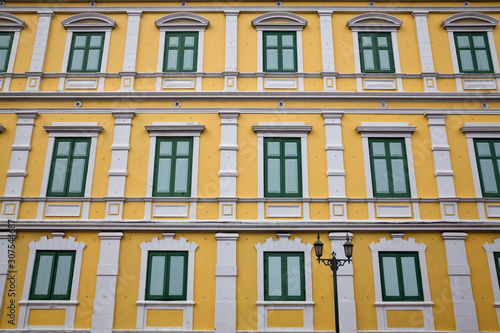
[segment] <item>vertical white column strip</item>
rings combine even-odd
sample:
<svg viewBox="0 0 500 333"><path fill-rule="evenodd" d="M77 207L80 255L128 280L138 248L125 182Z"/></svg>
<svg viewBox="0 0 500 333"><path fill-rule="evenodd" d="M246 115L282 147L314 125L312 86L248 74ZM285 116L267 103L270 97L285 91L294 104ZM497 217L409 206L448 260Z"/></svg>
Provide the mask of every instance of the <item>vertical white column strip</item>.
<svg viewBox="0 0 500 333"><path fill-rule="evenodd" d="M236 242L239 237L238 233L217 233L215 236L217 240L217 255L216 278L216 290L215 313L215 332L225 332L229 333L236 332L236 280L237 274L236 251L237 251Z"/></svg>
<svg viewBox="0 0 500 333"><path fill-rule="evenodd" d="M25 177L27 176L27 165L29 153L31 149L31 141L35 119L36 119L39 113L33 112L29 112L27 113L17 113L18 119L16 133L12 147L12 151L9 168L7 172L7 176L4 194L5 197L13 197L13 201L4 201L0 216L6 218L17 219L19 205L20 203L19 198L22 196Z"/></svg>
<svg viewBox="0 0 500 333"><path fill-rule="evenodd" d="M225 70L223 73L225 80L225 91L237 91L237 78L238 74L237 69L237 25L238 23L237 18L240 12L236 10L228 10L224 11L226 18L226 24L225 57Z"/></svg>
<svg viewBox="0 0 500 333"><path fill-rule="evenodd" d="M335 64L333 42L332 17L333 11L327 10L323 10L318 12L320 20L320 31L322 51L322 66L323 70L322 73L324 84L324 91L336 91L336 78L337 74L335 71Z"/></svg>
<svg viewBox="0 0 500 333"><path fill-rule="evenodd" d="M466 233L452 232L444 232L441 237L444 239L446 252L448 273L450 282L455 320L456 332L479 332L476 309L472 291L470 276L470 269L468 263L465 245L465 240L468 235Z"/></svg>
<svg viewBox="0 0 500 333"><path fill-rule="evenodd" d="M40 89L40 83L41 77L43 70L47 47L50 28L51 20L55 13L51 11L39 11L39 18L37 30L35 38L34 47L29 72L27 73L28 77L26 90L39 91Z"/></svg>
<svg viewBox="0 0 500 333"><path fill-rule="evenodd" d="M327 160L327 173L329 198L335 198L336 200L330 202L330 219L347 219L346 208L345 171L344 167L343 148L341 126L341 120L343 113L322 112L324 120L326 145L325 147Z"/></svg>
<svg viewBox="0 0 500 333"><path fill-rule="evenodd" d="M142 11L127 11L128 17L127 31L124 54L123 71L124 72L120 73L122 77L121 82L121 86L120 91L134 91L134 82L136 71L137 52L139 35L140 19L142 15Z"/></svg>
<svg viewBox="0 0 500 333"><path fill-rule="evenodd" d="M353 269L353 264L346 264L338 269L337 274L339 309L339 318L340 330L345 333L357 333L356 308L354 294ZM348 233L330 233L329 238L331 241L331 248L336 254L336 259L346 259L343 247L347 234L351 239L354 234Z"/></svg>
<svg viewBox="0 0 500 333"><path fill-rule="evenodd" d="M221 119L221 142L219 147L220 151L220 167L219 176L220 186L219 184L220 191L219 195L220 199L219 206L219 219L230 220L236 219L236 182L238 173L237 172L237 153L238 149L237 138L237 131L239 112L237 111L220 111L219 115Z"/></svg>
<svg viewBox="0 0 500 333"><path fill-rule="evenodd" d="M440 201L441 215L443 219L458 219L457 204L455 200L455 191L453 175L454 175L451 165L450 151L450 147L448 143L447 138L445 119L446 115L444 114L427 114L426 116L429 122L429 127L431 138L431 148L433 155L435 170L435 174L438 190L439 198L448 198L453 199L448 201Z"/></svg>
<svg viewBox="0 0 500 333"><path fill-rule="evenodd" d="M106 204L106 219L117 219L121 220L123 215L123 204L125 193L126 178L128 173L127 168L128 158L130 147L130 135L132 123L132 119L136 114L133 112L114 112L113 115L115 118L115 126L113 143L111 147L112 152L111 159L110 169L108 173L109 176L108 191L107 195L109 199Z"/></svg>
<svg viewBox="0 0 500 333"><path fill-rule="evenodd" d="M97 269L97 273L96 290L93 309L91 329L91 333L110 333L113 329L114 312L115 306L116 286L118 274L118 268L120 244L123 233L119 232L103 232L98 234L101 240L99 259L99 263Z"/></svg>
<svg viewBox="0 0 500 333"><path fill-rule="evenodd" d="M415 20L416 29L418 44L420 59L422 75L423 75L424 91L438 91L436 81L436 75L433 63L433 59L430 40L428 26L427 17L428 11L414 11L412 14Z"/></svg>

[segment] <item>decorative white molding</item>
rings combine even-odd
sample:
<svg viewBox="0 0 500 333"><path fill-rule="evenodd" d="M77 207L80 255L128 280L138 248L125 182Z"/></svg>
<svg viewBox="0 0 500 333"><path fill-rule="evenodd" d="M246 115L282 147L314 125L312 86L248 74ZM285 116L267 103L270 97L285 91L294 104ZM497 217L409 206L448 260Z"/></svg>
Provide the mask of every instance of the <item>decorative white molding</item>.
<svg viewBox="0 0 500 333"><path fill-rule="evenodd" d="M34 47L31 59L30 69L28 73L32 73L33 74L28 76L26 91L39 91L40 89L41 73L43 72L44 64L48 42L48 37L50 29L51 21L52 17L54 16L54 12L50 11L44 11L42 12L38 12L39 16L39 19L34 43L35 47Z"/></svg>
<svg viewBox="0 0 500 333"><path fill-rule="evenodd" d="M396 310L421 310L423 314L424 326L422 329L415 329L417 330L434 331L434 320L432 308L433 304L431 299L428 275L425 252L427 246L422 243L416 243L415 239L408 237L408 240L403 240L403 233L392 233L390 241L385 238L381 238L378 243L371 243L369 246L372 252L372 260L375 288L375 303L377 315L378 330L389 330L387 319L387 311ZM382 296L381 275L379 261L379 252L417 252L419 260L421 276L422 288L424 298L424 302L391 302L383 301Z"/></svg>
<svg viewBox="0 0 500 333"><path fill-rule="evenodd" d="M407 157L408 171L411 198L418 198L411 141L411 134L416 130L416 126L409 126L409 124L404 122L362 122L356 127L356 131L361 134L362 140L366 184L367 198L373 198L372 176L368 140L373 137L388 138L404 138ZM416 221L420 219L419 204L415 201L413 204L413 217ZM369 220L375 220L375 207L374 203L368 203Z"/></svg>
<svg viewBox="0 0 500 333"><path fill-rule="evenodd" d="M56 327L59 329L72 329L74 328L78 294L81 271L83 251L86 245L82 242L76 242L74 237L70 236L67 239L63 238L65 234L62 232L52 232L53 238L49 239L45 236L41 238L38 242L33 241L28 244L29 248L29 254L21 300L19 303L19 310L18 329L46 329L49 327L34 327L28 325L30 310L35 309L65 309L65 322L63 327ZM47 300L39 301L29 300L29 296L30 292L36 255L37 250L64 250L75 251L75 255L73 271L73 278L71 286L70 300L66 301L61 301Z"/></svg>
<svg viewBox="0 0 500 333"><path fill-rule="evenodd" d="M461 13L453 15L445 19L440 25L448 31L467 31L467 32L480 30L481 31L491 31L495 28L499 21L493 17L485 14L472 12L465 13Z"/></svg>
<svg viewBox="0 0 500 333"><path fill-rule="evenodd" d="M237 258L237 246L236 242L239 237L239 233L216 233L215 237L217 241L217 254L216 279L215 316L215 332L231 333L236 332L236 307L237 309L236 298Z"/></svg>
<svg viewBox="0 0 500 333"><path fill-rule="evenodd" d="M499 218L500 216L500 205L496 204L486 204L486 216L489 218Z"/></svg>
<svg viewBox="0 0 500 333"><path fill-rule="evenodd" d="M454 175L451 163L450 152L449 154L450 147L448 143L445 119L446 115L444 114L426 114L429 124L429 128L431 139L431 149L433 153L433 158L435 170L435 174L437 185L439 198L456 198L453 175ZM456 202L448 202L440 201L441 219L458 219L458 208Z"/></svg>
<svg viewBox="0 0 500 333"><path fill-rule="evenodd" d="M410 204L404 205L406 204L400 205L380 204L376 204L376 217L381 218L408 218L412 217L412 205Z"/></svg>
<svg viewBox="0 0 500 333"><path fill-rule="evenodd" d="M500 138L500 123L465 123L460 129L466 136L468 150L471 167L476 198L483 198L482 192L474 145L474 139L479 138L493 138L497 139ZM477 203L479 219L486 219L486 208L483 202L479 202Z"/></svg>
<svg viewBox="0 0 500 333"><path fill-rule="evenodd" d="M163 68L165 47L166 33L173 31L178 32L182 32L189 31L198 32L197 63L196 73L203 73L204 46L204 33L210 24L209 20L196 14L190 13L180 12L167 15L155 21L156 25L160 31L157 70L159 73L163 72ZM181 84L172 84L172 86L165 86L166 82L164 80L162 85L162 77L158 77L157 80L156 91L160 91L161 87L169 89L179 88L186 88ZM195 89L197 91L201 91L202 85L202 77L197 75ZM187 81L182 84L186 85ZM181 80L173 80L176 81L183 81Z"/></svg>
<svg viewBox="0 0 500 333"><path fill-rule="evenodd" d="M466 90L497 90L497 83L495 79L472 79L470 80L464 79L462 80L463 84L463 89Z"/></svg>
<svg viewBox="0 0 500 333"><path fill-rule="evenodd" d="M220 151L219 189L219 198L225 198L224 202L219 202L219 219L228 220L236 220L236 200L233 199L237 196L236 190L237 172L237 153L238 149L237 132L239 112L237 111L220 111L219 116L221 119L220 127L221 135L221 142L219 147Z"/></svg>
<svg viewBox="0 0 500 333"><path fill-rule="evenodd" d="M133 112L114 112L115 124L113 143L111 147L111 159L110 168L108 172L109 179L107 197L122 198L125 196L126 177L128 173L127 169L130 146L130 136L132 123L132 119L136 114ZM123 201L115 201L113 202L110 201L106 202L106 219L122 219L123 209Z"/></svg>
<svg viewBox="0 0 500 333"><path fill-rule="evenodd" d="M97 122L53 122L52 125L43 125L43 127L48 133L49 138L48 142L40 193L40 197L45 198L46 196L49 178L55 140L56 138L65 137L74 137L89 138L91 139L89 156L87 168L87 176L85 182L85 186L84 197L90 197L91 195L95 166L97 147L97 141L98 135L102 132L103 127L99 126ZM81 219L89 219L90 202L87 201L82 204ZM38 205L37 216L37 220L42 220L44 215L45 205L45 201L40 201ZM76 197L74 201L79 201Z"/></svg>
<svg viewBox="0 0 500 333"><path fill-rule="evenodd" d="M445 232L441 234L445 244L447 262L447 266L452 297L456 328L457 332L478 332L479 330L475 304L473 296L470 278L470 269L468 263L465 245L465 240L468 235L464 233Z"/></svg>
<svg viewBox="0 0 500 333"><path fill-rule="evenodd" d="M98 83L99 79L71 79L67 78L65 82L65 89L72 90L86 89L87 90L97 89L98 87Z"/></svg>
<svg viewBox="0 0 500 333"><path fill-rule="evenodd" d="M137 57L138 41L139 37L140 21L142 15L142 11L138 10L127 11L128 19L127 28L127 32L125 44L123 67L123 72L128 74L122 77L121 86L120 91L134 91L134 86L135 76Z"/></svg>
<svg viewBox="0 0 500 333"><path fill-rule="evenodd" d="M353 266L351 263L338 268L337 275L337 283L339 306L339 313L340 331L346 333L357 333L357 327L355 299L354 295ZM329 233L329 237L331 244L332 251L336 253L336 259L346 259L343 244L345 243L347 235L352 241L353 235L352 233Z"/></svg>
<svg viewBox="0 0 500 333"><path fill-rule="evenodd" d="M12 73L13 71L17 53L21 30L26 27L26 23L21 19L11 14L5 13L0 13L0 32L13 32L14 34L11 47L9 59L7 66L6 73ZM6 76L8 77L0 78L0 91L9 91L10 88L11 76Z"/></svg>
<svg viewBox="0 0 500 333"><path fill-rule="evenodd" d="M266 79L268 78L264 79L264 88L267 89L297 89L297 79L293 78L294 79Z"/></svg>
<svg viewBox="0 0 500 333"><path fill-rule="evenodd" d="M333 45L332 18L333 11L329 10L322 10L317 12L320 19L320 34L321 38L322 58L323 72L335 72L335 62ZM335 90L335 87L330 87L332 88L327 90Z"/></svg>
<svg viewBox="0 0 500 333"><path fill-rule="evenodd" d="M187 204L153 204L153 211L152 216L156 218L163 217L188 217L189 215L189 205Z"/></svg>
<svg viewBox="0 0 500 333"><path fill-rule="evenodd" d="M193 137L191 189L191 197L197 197L198 176L199 162L199 143L201 132L205 131L205 125L201 125L196 122L153 122L153 125L145 125L145 129L150 133L150 141L147 182L146 195L148 197L152 197L156 143L156 137ZM145 207L145 219L150 220L152 216L152 202L146 202ZM196 202L191 202L189 216L190 219L196 219ZM180 203L186 200L183 198L179 198Z"/></svg>
<svg viewBox="0 0 500 333"><path fill-rule="evenodd" d="M500 292L499 279L495 261L494 254L500 252L500 238L495 238L492 243L486 243L483 247L486 253L490 275L492 286L494 298L494 305L496 309L497 317L500 326Z"/></svg>
<svg viewBox="0 0 500 333"><path fill-rule="evenodd" d="M266 204L266 218L298 218L302 217L302 205L294 205L274 204Z"/></svg>
<svg viewBox="0 0 500 333"><path fill-rule="evenodd" d="M116 22L106 15L95 13L81 13L65 19L61 23L67 30L66 42L65 47L63 60L62 64L61 73L67 73L70 52L74 32L105 32L101 63L99 73L106 73L109 51L111 31L116 27ZM101 75L98 79L97 91L104 91L105 77ZM65 88L66 75L60 76L59 86L58 90L63 91ZM93 88L85 88L89 90Z"/></svg>
<svg viewBox="0 0 500 333"><path fill-rule="evenodd" d="M363 79L363 89L368 90L395 90L397 86L396 85L396 80L394 79L388 79L390 80L385 79L381 80L382 79Z"/></svg>
<svg viewBox="0 0 500 333"><path fill-rule="evenodd" d="M264 198L264 192L264 138L271 137L281 138L279 137L300 138L301 140L302 195L303 198L309 198L307 146L307 135L312 129L312 125L306 125L302 122L284 122L280 123L270 122L259 122L258 125L253 125L252 128L257 134L258 174L258 198ZM309 213L309 202L303 202L303 217L306 221L310 218ZM258 205L258 219L264 219L264 203L260 202Z"/></svg>
<svg viewBox="0 0 500 333"><path fill-rule="evenodd" d="M195 87L195 78L185 79L168 79L164 78L163 81L162 88L165 89L194 89Z"/></svg>
<svg viewBox="0 0 500 333"><path fill-rule="evenodd" d="M237 27L239 11L235 10L225 10L224 12L226 20L225 47L225 71L230 72L237 71ZM226 89L229 87L225 87Z"/></svg>
<svg viewBox="0 0 500 333"><path fill-rule="evenodd" d="M434 75L429 76L425 76L425 73L434 73L434 68L432 52L429 33L427 17L428 11L424 10L418 10L412 12L415 22L419 51L420 60L421 66L421 70L424 76L424 91L428 92L429 91L437 92L437 84L436 79Z"/></svg>
<svg viewBox="0 0 500 333"><path fill-rule="evenodd" d="M26 23L21 19L16 16L13 15L8 13L0 13L0 31L20 31L26 27Z"/></svg>
<svg viewBox="0 0 500 333"><path fill-rule="evenodd" d="M80 217L82 205L80 204L53 204L47 203L45 209L45 216L48 217Z"/></svg>
<svg viewBox="0 0 500 333"><path fill-rule="evenodd" d="M91 329L91 333L103 333L112 331L113 326L116 291L116 286L118 274L118 267L120 247L120 241L123 236L123 232L102 232L98 234L101 240L99 254L99 263L97 269L97 275L96 288L93 309Z"/></svg>
<svg viewBox="0 0 500 333"><path fill-rule="evenodd" d="M327 173L329 197L332 198L346 198L345 172L343 152L344 148L342 140L341 121L343 113L323 112L322 115L324 119L326 146L325 146L327 162ZM340 203L336 202L335 205L330 203L330 219L347 219L346 203Z"/></svg>
<svg viewBox="0 0 500 333"><path fill-rule="evenodd" d="M141 252L140 278L139 283L139 292L137 304L137 321L136 330L154 329L158 330L167 328L161 327L154 328L146 326L148 311L150 309L162 309L166 310L173 309L179 309L183 310L183 321L182 330L193 330L193 324L194 288L195 251L199 246L193 242L189 243L186 238L182 237L178 240L174 240L175 233L163 233L164 239L152 238L150 242L144 242L140 244ZM149 251L184 251L188 252L187 286L186 301L146 301L145 296L148 254Z"/></svg>
<svg viewBox="0 0 500 333"><path fill-rule="evenodd" d="M31 149L31 142L33 130L38 113L34 112L29 112L27 113L17 113L18 120L15 137L11 149L12 151L7 176L4 193L4 196L9 197L21 197L22 195L25 177L27 176L27 165L29 153ZM4 218L17 219L19 203L21 201L15 200L12 202L3 202L3 206L0 218ZM9 210L14 207L14 210L11 215ZM8 205L12 208L7 208Z"/></svg>
<svg viewBox="0 0 500 333"><path fill-rule="evenodd" d="M300 328L287 328L287 331L296 330L305 330L310 331L314 330L314 321L312 287L311 262L311 252L313 245L309 243L302 243L302 239L296 238L293 241L289 240L290 234L277 234L278 238L276 241L271 238L266 239L266 243L259 243L255 245L257 252L257 313L258 331L284 330L281 328L268 327L267 322L268 310L276 309L303 310L303 319L304 327ZM286 301L264 301L264 252L304 252L305 286L305 294L306 300L294 302Z"/></svg>

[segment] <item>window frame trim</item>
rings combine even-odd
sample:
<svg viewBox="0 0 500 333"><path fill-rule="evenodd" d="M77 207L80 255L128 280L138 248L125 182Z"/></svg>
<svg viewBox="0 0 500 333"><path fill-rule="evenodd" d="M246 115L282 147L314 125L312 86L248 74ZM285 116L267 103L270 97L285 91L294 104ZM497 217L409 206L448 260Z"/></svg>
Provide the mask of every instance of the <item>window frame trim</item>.
<svg viewBox="0 0 500 333"><path fill-rule="evenodd" d="M187 279L188 261L189 253L186 251L148 251L148 259L146 277L146 282L145 301L185 301L187 298ZM181 296L173 297L168 297L169 283L169 277L170 267L169 260L172 254L181 254L184 258L184 270L183 274L185 279L183 281L183 292ZM150 279L152 263L151 259L154 254L161 254L163 255L166 263L165 267L164 286L164 295L156 297L149 294L150 288Z"/></svg>
<svg viewBox="0 0 500 333"><path fill-rule="evenodd" d="M10 36L10 40L9 45L6 49L7 49L7 53L6 60L5 69L3 72L0 68L0 73L4 73L8 72L9 67L10 63L10 57L12 52L12 48L14 43L15 33L14 31L1 31L0 29L0 35L3 35Z"/></svg>
<svg viewBox="0 0 500 333"><path fill-rule="evenodd" d="M457 32L453 32L454 41L455 45L455 52L457 56L457 60L459 68L460 73L469 74L489 74L494 73L493 61L491 58L491 51L489 45L489 41L488 37L487 32L461 32L455 31ZM473 47L471 42L471 48L470 48L473 59L473 67L476 68L472 71L463 71L462 66L461 58L457 44L457 35L467 35L469 38L469 43L472 35L478 35L480 34L485 37L486 45L485 49L487 52L488 64L491 70L486 72L487 71L477 71L477 59L474 52L471 51L476 49Z"/></svg>
<svg viewBox="0 0 500 333"><path fill-rule="evenodd" d="M358 43L360 58L360 69L362 73L386 73L391 74L395 73L395 69L394 54L392 42L392 34L388 32L359 32L358 35ZM371 36L373 45L375 69L367 71L366 69L363 69L364 65L364 57L361 56L365 48L362 48L359 43L359 39L364 36L363 35ZM387 35L389 39L388 47L388 51L390 51L389 64L392 69L390 70L381 70L380 67L379 47L378 45L377 36L382 34Z"/></svg>
<svg viewBox="0 0 500 333"><path fill-rule="evenodd" d="M296 73L298 68L297 45L297 31L263 31L263 47L262 45L263 51L263 71L267 73ZM294 56L294 70L283 70L283 57L281 52L281 58L279 51L283 51L283 46L280 47L279 45L282 44L279 37L278 38L278 46L275 46L278 51L278 70L267 70L267 49L268 49L266 40L265 36L269 34L273 34L274 33L281 37L284 34L288 34L294 36L294 44L293 48Z"/></svg>
<svg viewBox="0 0 500 333"><path fill-rule="evenodd" d="M305 301L305 267L304 252L281 252L267 251L263 253L264 257L264 301ZM281 272L282 279L281 282L281 288L282 296L273 296L269 295L268 285L269 267L267 264L270 255L271 257L274 253L274 256L278 256L282 259ZM301 295L297 296L288 296L288 275L284 272L286 272L287 262L284 266L283 264L288 257L295 257L295 256L299 257L300 261L300 274L301 278L300 289Z"/></svg>
<svg viewBox="0 0 500 333"><path fill-rule="evenodd" d="M6 70L5 72L1 72L0 75L5 77L3 84L0 91L8 91L10 88L11 77L6 75L13 73L21 32L27 25L23 20L14 15L7 13L0 13L0 20L4 21L0 26L0 32L13 32L14 34L11 45L9 57Z"/></svg>
<svg viewBox="0 0 500 333"><path fill-rule="evenodd" d="M162 73L196 73L198 66L198 38L199 32L195 31L196 32L186 31L182 32L172 31L165 31L165 38L167 38L168 34L172 33L176 34L180 34L179 39L180 41L183 40L183 35L188 34L192 34L195 39L195 47L193 48L195 52L196 61L193 62L194 67L194 71L178 69L182 67L180 63L184 64L183 57L184 59L184 53L185 49L183 43L182 49L179 44L179 53L177 63L177 70L166 70L167 62L167 50L168 44L167 46L166 40L164 41L163 64ZM182 55L180 54L182 50Z"/></svg>
<svg viewBox="0 0 500 333"><path fill-rule="evenodd" d="M478 154L477 145L478 142L488 142L490 148L490 153L492 153L491 148L492 144L496 141L500 143L500 139L490 138L489 139L483 138L474 138L473 141L475 156L477 167L482 196L486 198L500 198L500 171L497 163L492 163L493 167L494 177L496 181L498 192L497 194L492 195L485 192L482 175L483 171L481 169L479 165L479 161L482 160ZM500 157L495 156L492 154L490 160L500 162Z"/></svg>
<svg viewBox="0 0 500 333"><path fill-rule="evenodd" d="M35 327L28 325L29 313L31 309L47 309L52 308L65 309L65 320L64 329L73 329L75 324L76 310L78 303L78 296L83 258L83 251L86 246L84 242L76 242L75 237L70 236L64 238L65 232L52 232L53 238L50 239L46 236L41 237L39 241L34 241L28 244L29 250L25 279L21 299L19 302L19 310L18 329L28 329L41 328L43 327ZM75 256L73 272L73 280L71 285L70 300L30 300L31 284L33 279L35 259L37 250L70 250L76 252ZM60 326L43 326L44 329L60 329Z"/></svg>
<svg viewBox="0 0 500 333"><path fill-rule="evenodd" d="M102 61L104 50L105 39L106 33L104 32L82 32L78 31L72 33L72 38L69 55L67 73L99 73L102 65ZM71 66L74 55L74 43L76 38L75 36L76 34L81 35L85 35L90 38L94 35L98 34L103 37L101 42L101 46L99 48L100 52L99 59L99 68L97 71L93 71L85 69L78 71L70 70L69 66ZM82 67L88 67L88 55L91 47L84 46L84 57L82 61Z"/></svg>

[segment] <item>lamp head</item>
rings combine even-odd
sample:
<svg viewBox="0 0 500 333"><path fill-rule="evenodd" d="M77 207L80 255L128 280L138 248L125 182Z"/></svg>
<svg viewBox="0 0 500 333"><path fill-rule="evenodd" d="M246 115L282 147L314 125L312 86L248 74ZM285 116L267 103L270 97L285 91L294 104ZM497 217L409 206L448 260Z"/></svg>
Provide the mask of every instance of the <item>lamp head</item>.
<svg viewBox="0 0 500 333"><path fill-rule="evenodd" d="M346 237L346 242L343 244L344 248L345 255L348 260L352 257L353 249L353 245L350 241L348 235Z"/></svg>
<svg viewBox="0 0 500 333"><path fill-rule="evenodd" d="M313 244L314 246L314 250L317 257L319 260L321 257L323 252L323 248L324 244L320 241L320 237L318 232L317 239Z"/></svg>

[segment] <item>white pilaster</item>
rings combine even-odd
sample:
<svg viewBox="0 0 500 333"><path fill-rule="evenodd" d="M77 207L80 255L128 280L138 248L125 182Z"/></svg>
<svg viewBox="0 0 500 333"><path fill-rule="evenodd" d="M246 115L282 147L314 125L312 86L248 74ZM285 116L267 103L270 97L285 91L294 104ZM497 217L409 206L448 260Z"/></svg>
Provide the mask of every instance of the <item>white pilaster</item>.
<svg viewBox="0 0 500 333"><path fill-rule="evenodd" d="M123 68L123 72L119 74L121 74L121 86L120 91L134 91L134 82L136 71L137 50L138 46L139 31L140 23L140 19L142 15L142 11L127 11L128 17L127 32L125 46Z"/></svg>
<svg viewBox="0 0 500 333"><path fill-rule="evenodd" d="M426 116L429 122L429 127L431 138L431 148L433 155L435 170L435 174L438 190L439 199L445 198L454 199L456 198L453 176L454 174L451 165L450 152L450 147L447 140L446 125L445 120L446 114L427 114ZM440 200L440 205L441 215L443 219L458 219L457 203L453 200L447 201Z"/></svg>
<svg viewBox="0 0 500 333"><path fill-rule="evenodd" d="M323 10L318 12L320 20L320 31L322 51L322 61L323 69L322 73L324 81L324 91L337 91L336 86L336 78L335 65L333 44L332 15L333 11L329 10Z"/></svg>
<svg viewBox="0 0 500 333"><path fill-rule="evenodd" d="M337 280L339 307L339 322L341 331L347 333L357 333L356 309L355 304L354 293L353 270L353 264L347 264L338 268L337 275ZM336 254L336 259L346 259L343 246L348 235L351 240L353 234L349 233L330 233L329 237L331 241L331 248Z"/></svg>
<svg viewBox="0 0 500 333"><path fill-rule="evenodd" d="M11 284L10 277L8 280L8 271L15 271L15 257L12 257L13 262L9 263L9 249L13 251L13 253L16 251L13 245L16 234L14 230L9 231L11 232L1 232L0 235L0 306L0 316L5 307L6 312L5 316L11 319L15 319L15 313L13 314L13 318L9 316L11 311L7 308L12 303L3 303L6 288L9 289ZM14 297L9 296L10 299L14 299ZM15 277L13 281L15 284Z"/></svg>
<svg viewBox="0 0 500 333"><path fill-rule="evenodd" d="M237 67L237 19L240 11L234 10L227 10L224 11L226 18L226 27L225 54L225 70L223 73L225 80L225 91L237 91L237 74L238 76Z"/></svg>
<svg viewBox="0 0 500 333"><path fill-rule="evenodd" d="M113 329L113 324L115 304L116 285L118 273L118 264L121 238L123 237L123 233L119 232L102 232L98 234L101 240L99 259L99 263L97 269L97 273L96 290L93 311L91 329L91 333L111 333Z"/></svg>
<svg viewBox="0 0 500 333"><path fill-rule="evenodd" d="M30 112L28 113L17 113L18 118L17 127L12 150L9 169L7 172L7 177L4 195L6 197L13 197L13 201L4 201L3 203L0 217L11 219L17 219L19 206L25 178L27 174L27 165L29 152L31 149L31 142L34 123L38 113L34 112Z"/></svg>
<svg viewBox="0 0 500 333"><path fill-rule="evenodd" d="M127 170L128 156L130 148L130 135L132 123L132 119L136 113L131 112L119 113L113 113L116 120L115 123L114 140L111 148L112 152L110 169L108 173L109 177L108 192L107 196L110 200L106 203L106 219L117 219L121 220L123 215L123 202L125 194L125 190L126 178L128 173Z"/></svg>
<svg viewBox="0 0 500 333"><path fill-rule="evenodd" d="M50 28L51 20L55 13L51 11L38 11L39 16L39 20L36 34L35 39L33 52L29 72L27 73L28 77L27 83L26 90L33 91L40 91L40 84L46 53Z"/></svg>
<svg viewBox="0 0 500 333"><path fill-rule="evenodd" d="M327 161L327 176L328 182L329 198L335 198L336 200L330 203L330 219L347 219L346 208L345 172L344 166L343 151L341 124L342 113L323 112L322 114L325 121L325 128L326 146L325 146Z"/></svg>
<svg viewBox="0 0 500 333"><path fill-rule="evenodd" d="M220 191L219 195L220 199L219 206L219 219L228 220L232 220L236 219L236 181L238 173L237 172L237 152L238 148L237 139L237 120L240 113L236 111L230 111L226 112L218 112L221 119L221 143L219 147L220 151L220 169L219 173L220 181Z"/></svg>
<svg viewBox="0 0 500 333"><path fill-rule="evenodd" d="M217 240L217 255L216 278L216 290L215 313L215 332L236 332L236 279L237 275L236 252L236 242L239 237L238 233L217 233L215 236Z"/></svg>
<svg viewBox="0 0 500 333"><path fill-rule="evenodd" d="M479 332L475 303L473 297L470 276L470 270L467 259L467 255L464 241L468 235L466 233L452 232L441 233L445 243L448 273L449 277L455 317L456 332Z"/></svg>
<svg viewBox="0 0 500 333"><path fill-rule="evenodd" d="M422 11L414 11L412 14L415 20L417 37L420 57L421 69L423 77L424 87L424 91L437 91L436 78L436 74L434 69L432 52L429 34L427 18L428 11Z"/></svg>

